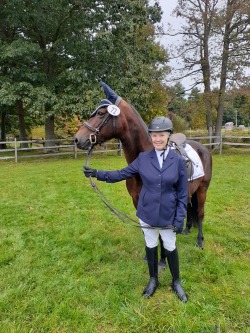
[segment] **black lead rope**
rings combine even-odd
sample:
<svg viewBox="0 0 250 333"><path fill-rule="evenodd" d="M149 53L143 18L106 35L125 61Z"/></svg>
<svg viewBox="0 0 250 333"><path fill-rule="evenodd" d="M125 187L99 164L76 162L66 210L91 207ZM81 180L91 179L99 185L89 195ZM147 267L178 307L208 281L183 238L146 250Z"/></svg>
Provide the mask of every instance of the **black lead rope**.
<svg viewBox="0 0 250 333"><path fill-rule="evenodd" d="M116 208L110 203L106 197L98 187L94 181L93 181L91 176L90 175L89 180L92 188L100 199L111 212L116 216L123 222L130 225L129 221L133 222L135 227L137 227L147 229L169 229L174 230L174 226L159 227L145 226L141 226L138 221L132 218L126 214L122 212ZM85 166L89 166L89 162L91 157L93 146L94 145L91 145L88 150L86 163Z"/></svg>
<svg viewBox="0 0 250 333"><path fill-rule="evenodd" d="M130 217L124 213L120 211L114 207L112 205L101 191L96 184L92 179L92 177L89 177L89 180L92 188L101 200L105 205L106 207L110 209L112 213L118 217L121 221L128 224L130 222L126 221L129 220L138 225L135 226L139 227L138 222ZM93 146L90 146L90 147L87 154L87 160L85 165L88 166L91 157L92 151Z"/></svg>

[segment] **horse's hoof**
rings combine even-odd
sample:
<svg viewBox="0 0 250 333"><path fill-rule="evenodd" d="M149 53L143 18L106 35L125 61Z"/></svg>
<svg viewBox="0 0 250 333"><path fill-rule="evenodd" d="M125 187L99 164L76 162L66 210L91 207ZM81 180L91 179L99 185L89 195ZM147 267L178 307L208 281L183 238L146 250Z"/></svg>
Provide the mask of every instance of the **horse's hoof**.
<svg viewBox="0 0 250 333"><path fill-rule="evenodd" d="M189 228L185 228L182 232L183 235L186 235L190 233L190 229Z"/></svg>
<svg viewBox="0 0 250 333"><path fill-rule="evenodd" d="M202 244L196 243L196 247L197 247L203 250L204 248Z"/></svg>

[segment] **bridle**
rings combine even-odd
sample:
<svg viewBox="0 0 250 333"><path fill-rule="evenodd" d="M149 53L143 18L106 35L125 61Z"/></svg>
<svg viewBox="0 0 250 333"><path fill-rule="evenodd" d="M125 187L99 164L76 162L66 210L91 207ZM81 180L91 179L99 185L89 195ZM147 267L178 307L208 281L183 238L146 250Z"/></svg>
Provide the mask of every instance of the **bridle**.
<svg viewBox="0 0 250 333"><path fill-rule="evenodd" d="M113 135L115 135L116 129L115 119L116 117L111 115L110 113L106 112L106 114L98 126L96 127L91 126L88 122L83 122L85 123L81 124L91 131L94 132L89 135L89 140L92 146L93 145L98 143L102 143L99 141L98 140L98 136L102 127L104 127L108 122L111 117L113 118Z"/></svg>

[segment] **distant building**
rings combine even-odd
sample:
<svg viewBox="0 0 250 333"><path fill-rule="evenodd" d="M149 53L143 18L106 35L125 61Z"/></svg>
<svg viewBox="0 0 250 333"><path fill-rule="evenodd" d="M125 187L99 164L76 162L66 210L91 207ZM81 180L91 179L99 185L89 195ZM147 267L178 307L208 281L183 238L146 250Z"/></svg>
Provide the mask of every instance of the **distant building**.
<svg viewBox="0 0 250 333"><path fill-rule="evenodd" d="M225 124L225 130L232 130L234 127L234 123L232 122L228 122L226 123Z"/></svg>
<svg viewBox="0 0 250 333"><path fill-rule="evenodd" d="M240 125L237 127L241 130L245 130L245 125Z"/></svg>

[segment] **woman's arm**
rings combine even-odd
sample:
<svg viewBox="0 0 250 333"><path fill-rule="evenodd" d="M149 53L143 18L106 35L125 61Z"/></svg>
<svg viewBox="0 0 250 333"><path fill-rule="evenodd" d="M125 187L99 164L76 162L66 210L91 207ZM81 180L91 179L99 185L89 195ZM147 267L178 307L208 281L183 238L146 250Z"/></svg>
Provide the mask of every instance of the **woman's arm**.
<svg viewBox="0 0 250 333"><path fill-rule="evenodd" d="M104 181L108 183L113 183L121 181L132 177L139 173L139 162L137 157L133 162L126 167L120 170L110 171L93 169L86 166L84 167L83 171L86 177L94 177L101 181Z"/></svg>
<svg viewBox="0 0 250 333"><path fill-rule="evenodd" d="M130 164L126 167L120 170L112 171L97 170L96 178L101 181L104 181L108 183L113 183L121 181L126 179L131 178L137 174L139 173L138 163L137 159Z"/></svg>

